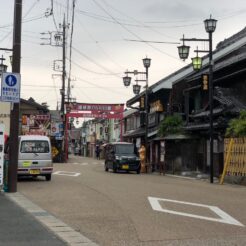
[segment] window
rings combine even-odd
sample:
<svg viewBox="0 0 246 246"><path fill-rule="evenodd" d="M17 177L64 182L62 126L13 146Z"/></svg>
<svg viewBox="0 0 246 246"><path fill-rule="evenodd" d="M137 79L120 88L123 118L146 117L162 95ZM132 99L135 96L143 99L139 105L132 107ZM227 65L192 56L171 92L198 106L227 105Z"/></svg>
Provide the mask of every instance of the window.
<svg viewBox="0 0 246 246"><path fill-rule="evenodd" d="M119 154L133 154L134 152L134 145L130 144L129 145L127 144L124 144L120 145L116 145L116 153Z"/></svg>
<svg viewBox="0 0 246 246"><path fill-rule="evenodd" d="M48 141L36 140L29 140L31 141L25 140L27 141L22 141L21 144L20 152L23 153L49 153L50 149L49 150L49 145Z"/></svg>

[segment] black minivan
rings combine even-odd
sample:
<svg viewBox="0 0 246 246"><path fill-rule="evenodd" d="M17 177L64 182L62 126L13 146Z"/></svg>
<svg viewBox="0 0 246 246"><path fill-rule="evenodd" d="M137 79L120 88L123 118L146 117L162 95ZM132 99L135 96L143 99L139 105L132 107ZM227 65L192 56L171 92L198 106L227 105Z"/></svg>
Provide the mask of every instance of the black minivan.
<svg viewBox="0 0 246 246"><path fill-rule="evenodd" d="M139 175L141 169L140 160L136 153L135 152L134 144L133 143L123 142L113 142L115 143L110 143L106 144L105 149L105 171L107 171L112 168L113 172L116 172L120 170L129 171L136 171Z"/></svg>

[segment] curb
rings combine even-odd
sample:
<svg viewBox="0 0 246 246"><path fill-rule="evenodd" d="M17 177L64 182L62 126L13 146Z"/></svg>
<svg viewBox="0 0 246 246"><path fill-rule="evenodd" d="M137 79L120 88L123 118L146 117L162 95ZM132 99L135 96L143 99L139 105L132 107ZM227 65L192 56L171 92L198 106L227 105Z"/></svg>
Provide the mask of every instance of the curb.
<svg viewBox="0 0 246 246"><path fill-rule="evenodd" d="M89 239L73 229L69 226L49 213L33 203L20 193L16 192L17 193L5 193L5 194L8 198L26 211L30 213L37 220L51 231L62 240L66 243L71 246L100 246Z"/></svg>

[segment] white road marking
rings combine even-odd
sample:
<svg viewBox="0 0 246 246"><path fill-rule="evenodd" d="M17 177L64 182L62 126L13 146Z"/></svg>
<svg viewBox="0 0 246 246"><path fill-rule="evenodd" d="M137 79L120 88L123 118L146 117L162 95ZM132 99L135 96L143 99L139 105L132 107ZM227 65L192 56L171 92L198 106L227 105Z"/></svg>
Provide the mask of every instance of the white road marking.
<svg viewBox="0 0 246 246"><path fill-rule="evenodd" d="M88 163L81 163L79 164L83 166L88 165Z"/></svg>
<svg viewBox="0 0 246 246"><path fill-rule="evenodd" d="M235 225L244 227L244 225L219 208L215 206L211 206L203 204L193 203L182 201L166 199L153 197L148 197L148 199L152 207L152 209L158 211L177 215L184 216L201 219L217 222ZM194 214L187 213L175 211L176 210L163 209L160 204L159 201L176 203L179 204L183 204L187 205L200 207L207 208L211 210L217 215L221 218L217 218L202 216Z"/></svg>
<svg viewBox="0 0 246 246"><path fill-rule="evenodd" d="M80 175L80 173L73 172L63 171L57 171L52 174L58 175L69 176L76 177Z"/></svg>

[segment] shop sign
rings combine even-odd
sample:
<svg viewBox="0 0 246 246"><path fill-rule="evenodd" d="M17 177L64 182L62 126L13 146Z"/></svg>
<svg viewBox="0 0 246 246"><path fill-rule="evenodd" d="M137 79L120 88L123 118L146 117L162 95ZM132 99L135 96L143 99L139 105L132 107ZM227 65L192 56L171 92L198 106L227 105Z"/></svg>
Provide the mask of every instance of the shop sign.
<svg viewBox="0 0 246 246"><path fill-rule="evenodd" d="M50 119L50 115L37 115L31 114L29 115L25 114L23 115L22 116L22 129L21 127L22 133L20 134L25 135L50 135L50 126L51 128Z"/></svg>
<svg viewBox="0 0 246 246"><path fill-rule="evenodd" d="M151 114L153 112L163 112L164 110L162 103L160 100L157 100L157 101L150 103L150 110Z"/></svg>

